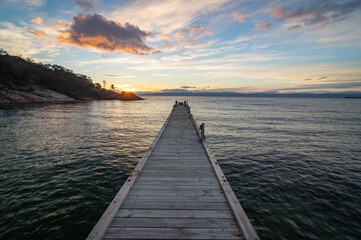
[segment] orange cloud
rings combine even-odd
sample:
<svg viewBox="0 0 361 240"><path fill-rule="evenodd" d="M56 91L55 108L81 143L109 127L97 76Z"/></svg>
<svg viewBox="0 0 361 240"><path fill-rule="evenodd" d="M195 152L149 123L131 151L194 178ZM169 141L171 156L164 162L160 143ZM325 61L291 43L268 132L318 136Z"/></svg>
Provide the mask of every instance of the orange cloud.
<svg viewBox="0 0 361 240"><path fill-rule="evenodd" d="M245 22L245 15L244 15L240 13L235 12L230 15L234 18L233 19L241 23Z"/></svg>
<svg viewBox="0 0 361 240"><path fill-rule="evenodd" d="M56 24L56 29L60 28L63 23L63 21L62 20L58 20Z"/></svg>
<svg viewBox="0 0 361 240"><path fill-rule="evenodd" d="M43 21L43 19L39 17L37 17L33 19L32 18L31 22L41 25Z"/></svg>
<svg viewBox="0 0 361 240"><path fill-rule="evenodd" d="M174 40L172 39L174 38L170 35L168 34L160 34L162 33L158 34L158 36L166 39L170 41Z"/></svg>
<svg viewBox="0 0 361 240"><path fill-rule="evenodd" d="M183 46L188 45L198 45L206 43L207 42L201 41L190 39L191 40L187 40L180 43L182 44L179 44Z"/></svg>
<svg viewBox="0 0 361 240"><path fill-rule="evenodd" d="M262 31L267 29L270 28L271 24L272 23L262 22L256 22L255 27L256 30L258 31Z"/></svg>
<svg viewBox="0 0 361 240"><path fill-rule="evenodd" d="M264 10L264 12L269 13L270 13L271 17L280 17L284 15L285 13L285 8L268 8Z"/></svg>
<svg viewBox="0 0 361 240"><path fill-rule="evenodd" d="M34 30L28 30L27 33L34 35L36 38L41 39L47 36L47 35L44 31Z"/></svg>
<svg viewBox="0 0 361 240"><path fill-rule="evenodd" d="M279 17L283 15L284 15L285 11L285 9L283 8L274 8L273 10L272 8L271 16L274 17Z"/></svg>
<svg viewBox="0 0 361 240"><path fill-rule="evenodd" d="M203 26L198 25L183 29L182 29L173 35L174 38L179 41L182 40L183 40L188 36L194 39L196 39L200 37L203 37L208 35L212 35L211 31L209 29L212 27L209 25L205 25Z"/></svg>
<svg viewBox="0 0 361 240"><path fill-rule="evenodd" d="M123 25L114 21L108 20L102 16L97 14L92 14L84 15L80 14L73 18L73 23L67 27L64 31L60 30L58 31L62 34L56 38L60 44L67 44L85 48L94 48L110 52L118 51L138 55L146 55L153 53L153 49L149 47L145 44L145 38L152 34L139 29L139 27L127 23Z"/></svg>

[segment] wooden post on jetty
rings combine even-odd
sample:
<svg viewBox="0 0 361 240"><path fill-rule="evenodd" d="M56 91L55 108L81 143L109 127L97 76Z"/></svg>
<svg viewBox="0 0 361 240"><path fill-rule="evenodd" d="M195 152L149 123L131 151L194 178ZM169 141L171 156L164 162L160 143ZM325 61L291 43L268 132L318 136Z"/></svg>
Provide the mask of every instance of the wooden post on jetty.
<svg viewBox="0 0 361 240"><path fill-rule="evenodd" d="M150 147L119 191L89 235L87 239L202 239L239 239L254 240L259 238L223 173L216 159L205 140L204 124L199 128L192 115L187 101L181 102L176 101L169 116Z"/></svg>

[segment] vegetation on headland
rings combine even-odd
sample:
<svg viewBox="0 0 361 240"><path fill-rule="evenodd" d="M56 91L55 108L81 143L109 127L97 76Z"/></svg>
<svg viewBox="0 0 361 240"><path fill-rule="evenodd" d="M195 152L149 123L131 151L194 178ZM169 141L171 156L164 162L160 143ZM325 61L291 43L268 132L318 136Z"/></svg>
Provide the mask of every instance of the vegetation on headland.
<svg viewBox="0 0 361 240"><path fill-rule="evenodd" d="M10 95L16 92L34 92L34 89L39 90L39 87L53 91L69 97L75 100L89 99L112 100L140 100L143 99L130 92L123 92L119 93L101 88L100 84L94 84L91 78L85 75L75 73L71 70L65 68L61 66L48 64L38 63L29 58L25 59L20 56L14 56L10 55L5 51L0 48L0 98L12 99Z"/></svg>

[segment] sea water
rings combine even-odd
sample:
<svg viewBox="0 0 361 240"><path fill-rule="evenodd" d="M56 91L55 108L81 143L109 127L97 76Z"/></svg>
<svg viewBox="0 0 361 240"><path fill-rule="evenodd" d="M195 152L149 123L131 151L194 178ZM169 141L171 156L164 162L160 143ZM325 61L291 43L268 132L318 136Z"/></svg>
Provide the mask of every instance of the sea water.
<svg viewBox="0 0 361 240"><path fill-rule="evenodd" d="M0 111L0 239L84 239L89 233L155 137L172 109L175 100L188 100L197 123L205 123L206 139L245 211L261 239L361 239L361 99L313 98L167 97L147 96L145 101L124 102L120 101L92 101L73 104L45 104L2 107Z"/></svg>

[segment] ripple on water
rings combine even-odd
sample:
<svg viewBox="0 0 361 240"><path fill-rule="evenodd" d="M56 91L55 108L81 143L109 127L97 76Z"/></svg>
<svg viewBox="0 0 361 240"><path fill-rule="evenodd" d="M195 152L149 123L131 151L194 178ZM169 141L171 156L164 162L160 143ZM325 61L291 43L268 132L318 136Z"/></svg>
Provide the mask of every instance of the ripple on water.
<svg viewBox="0 0 361 240"><path fill-rule="evenodd" d="M361 235L361 211L358 203L361 198L361 146L361 112L358 99L326 99L228 98L188 97L197 123L205 122L207 139L230 183L261 239L358 239ZM35 105L0 109L0 239L84 239L95 224L154 138L171 110L175 97L147 97L146 101L134 102L98 101L75 104Z"/></svg>

